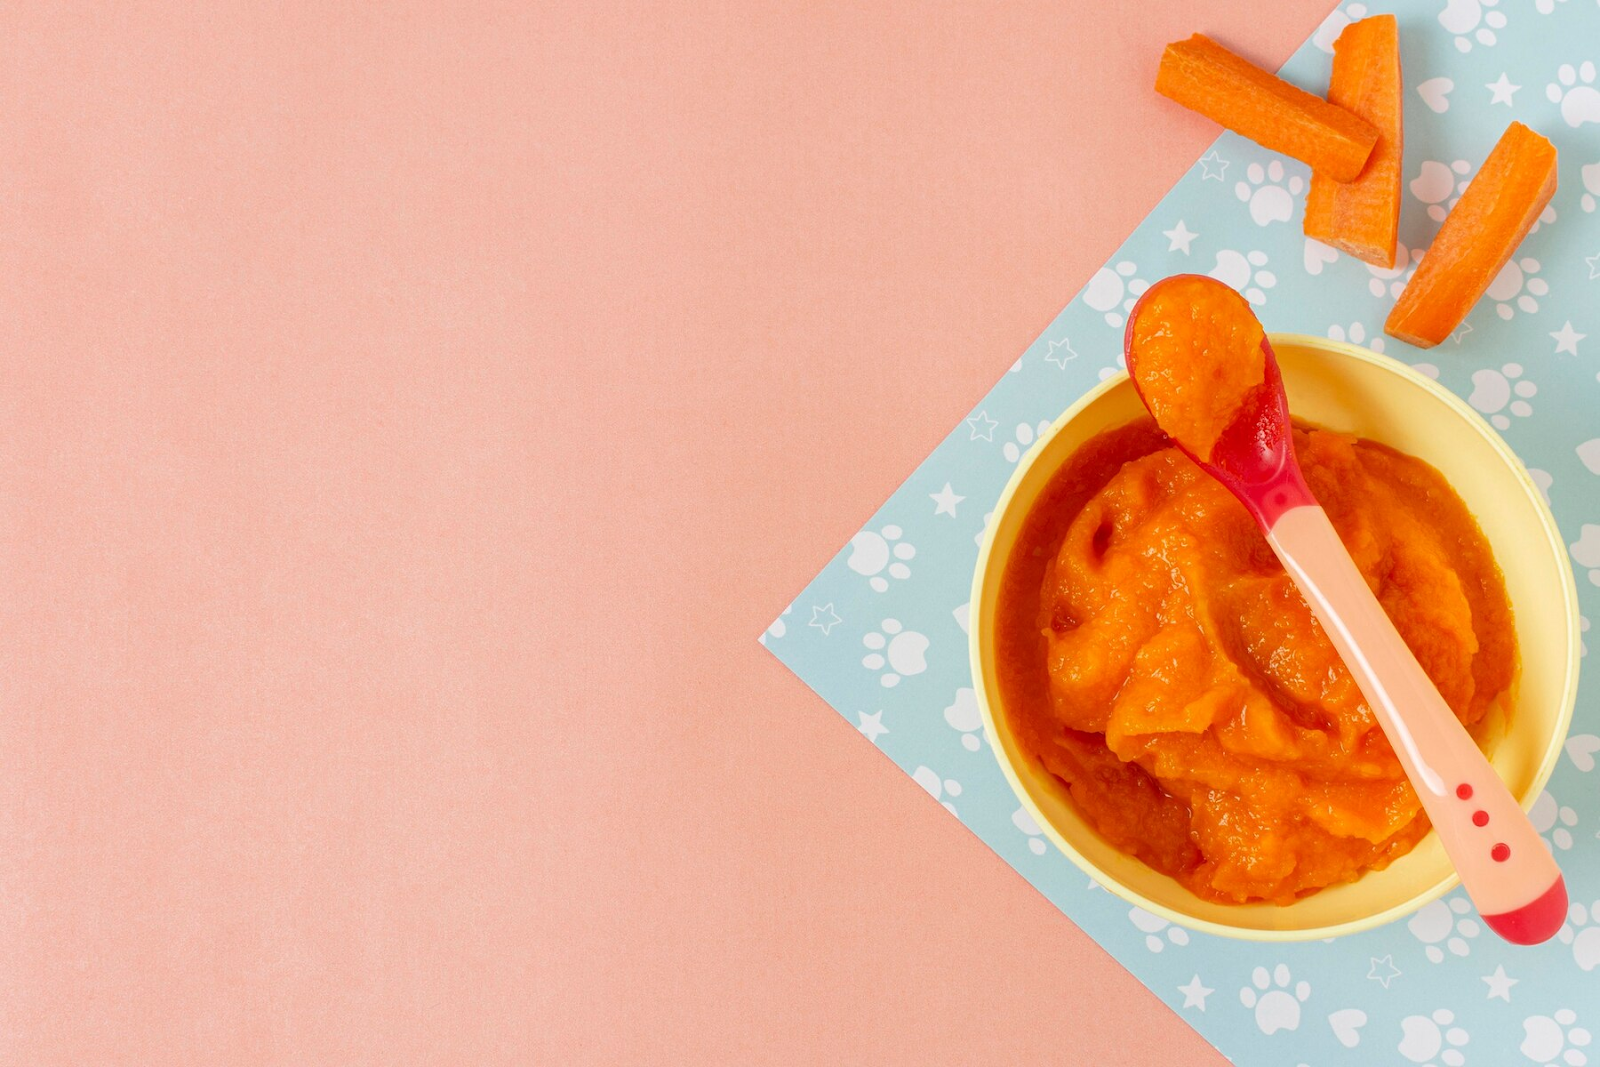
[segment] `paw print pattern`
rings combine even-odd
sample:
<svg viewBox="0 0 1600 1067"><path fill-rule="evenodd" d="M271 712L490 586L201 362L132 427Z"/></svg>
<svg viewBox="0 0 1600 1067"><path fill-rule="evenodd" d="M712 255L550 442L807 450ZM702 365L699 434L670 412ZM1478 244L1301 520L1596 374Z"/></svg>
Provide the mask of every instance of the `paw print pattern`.
<svg viewBox="0 0 1600 1067"><path fill-rule="evenodd" d="M1160 953L1168 943L1177 946L1186 946L1189 942L1188 932L1164 919L1135 906L1129 913L1129 920L1135 928L1145 935L1144 940L1146 948L1153 953Z"/></svg>
<svg viewBox="0 0 1600 1067"><path fill-rule="evenodd" d="M981 746L982 717L977 703L974 689L964 687L957 690L952 704L944 709L944 718L948 725L962 735L961 744L967 751L976 752Z"/></svg>
<svg viewBox="0 0 1600 1067"><path fill-rule="evenodd" d="M1541 14L1547 15L1554 12L1558 3L1565 3L1567 0L1535 0L1535 8Z"/></svg>
<svg viewBox="0 0 1600 1067"><path fill-rule="evenodd" d="M898 525L884 525L878 532L863 530L852 537L850 543L851 552L846 561L848 568L858 574L868 577L870 587L877 592L885 592L889 587L888 576L901 581L910 577L910 571L907 561L913 559L916 553L915 547L903 539L903 530Z"/></svg>
<svg viewBox="0 0 1600 1067"><path fill-rule="evenodd" d="M1274 222L1286 222L1292 217L1296 199L1304 188L1304 182L1298 174L1285 179L1285 171L1281 162L1274 160L1265 168L1253 162L1246 171L1246 179L1236 183L1235 192L1238 199L1249 205L1249 212L1256 225L1264 227Z"/></svg>
<svg viewBox="0 0 1600 1067"><path fill-rule="evenodd" d="M1266 301L1266 291L1275 286L1277 280L1274 274L1265 269L1268 262L1267 254L1258 250L1243 253L1232 250L1223 250L1216 253L1216 263L1208 275L1240 292L1251 304L1260 305Z"/></svg>
<svg viewBox="0 0 1600 1067"><path fill-rule="evenodd" d="M1591 584L1600 587L1600 525L1582 524L1579 540L1569 545L1569 550L1574 561L1581 568L1588 571L1588 578Z"/></svg>
<svg viewBox="0 0 1600 1067"><path fill-rule="evenodd" d="M1534 1015L1524 1020L1524 1038L1519 1049L1526 1058L1540 1065L1562 1064L1566 1067L1585 1067L1589 1059L1583 1049L1590 1045L1591 1035L1588 1030L1577 1026L1577 1014L1571 1009L1559 1009L1552 1016Z"/></svg>
<svg viewBox="0 0 1600 1067"><path fill-rule="evenodd" d="M1474 372L1471 379L1474 387L1467 400L1473 408L1488 416L1491 424L1501 431L1510 428L1511 420L1505 412L1518 417L1527 417L1533 412L1529 400L1538 393L1535 383L1521 379L1524 371L1520 364L1507 363L1498 370L1487 368Z"/></svg>
<svg viewBox="0 0 1600 1067"><path fill-rule="evenodd" d="M769 640L783 638L787 632L787 618L793 610L793 604L785 608L781 615L771 623L759 640L764 646Z"/></svg>
<svg viewBox="0 0 1600 1067"><path fill-rule="evenodd" d="M1398 298L1413 274L1424 253L1419 249L1409 249L1402 243L1397 242L1395 265L1391 268L1376 267L1369 264L1365 265L1370 275L1368 290L1375 297L1382 298L1387 295L1390 299Z"/></svg>
<svg viewBox="0 0 1600 1067"><path fill-rule="evenodd" d="M861 641L869 651L862 661L863 666L870 670L880 672L879 680L882 687L891 688L898 685L902 678L922 673L927 667L925 654L931 643L924 635L904 628L902 623L895 619L883 619L879 629L865 635Z"/></svg>
<svg viewBox="0 0 1600 1067"><path fill-rule="evenodd" d="M1584 165L1580 171L1584 192L1581 198L1582 209L1587 213L1593 213L1600 205L1600 162Z"/></svg>
<svg viewBox="0 0 1600 1067"><path fill-rule="evenodd" d="M1328 337L1333 340L1358 345L1364 345L1374 352L1383 353L1385 345L1383 337L1379 334L1370 335L1363 324L1357 322L1351 324L1348 328L1337 325L1331 326L1328 331Z"/></svg>
<svg viewBox="0 0 1600 1067"><path fill-rule="evenodd" d="M938 801L953 815L957 814L956 808L946 797L953 799L961 796L962 788L959 782L953 779L942 779L939 774L925 765L920 765L912 773L913 780Z"/></svg>
<svg viewBox="0 0 1600 1067"><path fill-rule="evenodd" d="M1594 63L1586 60L1576 68L1570 64L1563 64L1558 68L1556 81L1549 84L1546 89L1546 96L1551 102L1559 105L1562 118L1570 126L1575 128L1591 122L1600 123L1600 91L1595 88L1596 70Z"/></svg>
<svg viewBox="0 0 1600 1067"><path fill-rule="evenodd" d="M1429 218L1441 223L1469 185L1472 168L1466 160L1457 160L1449 164L1428 159L1420 165L1418 175L1409 184L1409 189L1414 197L1425 205Z"/></svg>
<svg viewBox="0 0 1600 1067"><path fill-rule="evenodd" d="M1529 818L1535 828L1555 850L1565 851L1572 849L1573 841L1571 830L1578 822L1578 815L1573 808L1561 805L1547 789L1542 792L1529 811Z"/></svg>
<svg viewBox="0 0 1600 1067"><path fill-rule="evenodd" d="M1503 29L1507 23L1506 14L1493 9L1498 6L1499 0L1447 0L1437 19L1447 32L1455 35L1454 42L1458 51L1466 53L1471 51L1475 43L1485 47L1496 45L1498 39L1496 31Z"/></svg>
<svg viewBox="0 0 1600 1067"><path fill-rule="evenodd" d="M1303 264L1306 273L1311 276L1318 276L1322 273L1324 266L1336 262L1339 254L1337 250L1308 236L1304 241Z"/></svg>
<svg viewBox="0 0 1600 1067"><path fill-rule="evenodd" d="M1425 947L1425 954L1430 961L1437 964L1443 961L1445 955L1439 946L1443 944L1453 956L1467 956L1470 951L1470 941L1480 934L1479 924L1470 917L1471 905L1466 898L1458 896L1449 899L1432 901L1417 912L1407 923L1407 928Z"/></svg>
<svg viewBox="0 0 1600 1067"><path fill-rule="evenodd" d="M1440 1008L1429 1015L1407 1016L1401 1020L1402 1038L1398 1046L1399 1053L1412 1063L1436 1067L1462 1067L1466 1059L1461 1049L1469 1042L1469 1033L1460 1027L1452 1025L1456 1020L1453 1012Z"/></svg>
<svg viewBox="0 0 1600 1067"><path fill-rule="evenodd" d="M1587 906L1575 901L1570 907L1567 921L1557 935L1560 942L1570 947L1577 965L1586 973L1600 967L1600 899Z"/></svg>
<svg viewBox="0 0 1600 1067"><path fill-rule="evenodd" d="M1497 315L1504 320L1511 320L1517 308L1526 313L1538 312L1539 307L1538 298L1548 295L1549 286L1543 279L1536 277L1542 267L1539 261L1529 256L1519 259L1508 260L1487 289L1487 294L1495 303Z"/></svg>
<svg viewBox="0 0 1600 1067"><path fill-rule="evenodd" d="M1138 269L1135 263L1128 261L1121 261L1112 266L1099 268L1082 293L1084 302L1095 311L1101 312L1107 324L1112 327L1122 327L1127 312L1131 311L1138 297L1148 289L1150 283L1136 276Z"/></svg>
<svg viewBox="0 0 1600 1067"><path fill-rule="evenodd" d="M1292 1031L1298 1028L1301 1018L1301 1006L1310 996L1310 985L1303 980L1291 985L1292 977L1289 967L1279 963L1270 974L1265 967L1257 967L1252 971L1251 984L1241 989L1240 1000L1246 1009L1253 1009L1258 1029L1265 1035L1271 1035L1281 1030Z"/></svg>
<svg viewBox="0 0 1600 1067"><path fill-rule="evenodd" d="M1341 9L1337 9L1328 15L1312 37L1313 45L1326 54L1332 55L1334 49L1334 45L1343 30L1353 22L1362 19L1367 15L1368 9L1364 3L1353 3Z"/></svg>
<svg viewBox="0 0 1600 1067"><path fill-rule="evenodd" d="M1014 431L1014 440L1005 442L1002 448L1002 454L1007 461L1015 465L1034 443L1048 432L1051 423L1041 420L1035 425L1019 424Z"/></svg>
<svg viewBox="0 0 1600 1067"><path fill-rule="evenodd" d="M1023 808L1019 807L1012 815L1013 825L1026 836L1029 850L1036 856L1043 855L1046 851L1047 847L1040 828L1031 815Z"/></svg>

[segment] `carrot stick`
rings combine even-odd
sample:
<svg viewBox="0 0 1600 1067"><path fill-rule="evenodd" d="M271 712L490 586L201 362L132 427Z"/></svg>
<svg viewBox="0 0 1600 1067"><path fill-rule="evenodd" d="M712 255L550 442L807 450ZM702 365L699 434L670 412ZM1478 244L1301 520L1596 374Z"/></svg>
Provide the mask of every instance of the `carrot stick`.
<svg viewBox="0 0 1600 1067"><path fill-rule="evenodd" d="M1378 138L1378 130L1364 120L1257 67L1201 34L1167 45L1156 79L1156 91L1264 146L1301 161L1337 181L1351 181L1361 172Z"/></svg>
<svg viewBox="0 0 1600 1067"><path fill-rule="evenodd" d="M1378 15L1352 23L1344 29L1335 44L1328 100L1371 123L1379 131L1376 146L1357 179L1342 184L1323 173L1313 172L1305 208L1304 234L1370 264L1385 268L1393 268L1402 193L1403 96L1397 22L1394 15Z"/></svg>
<svg viewBox="0 0 1600 1067"><path fill-rule="evenodd" d="M1432 347L1451 334L1496 277L1548 203L1557 187L1557 150L1548 140L1519 122L1512 122L1448 216L1386 321L1385 330L1391 335L1419 347Z"/></svg>

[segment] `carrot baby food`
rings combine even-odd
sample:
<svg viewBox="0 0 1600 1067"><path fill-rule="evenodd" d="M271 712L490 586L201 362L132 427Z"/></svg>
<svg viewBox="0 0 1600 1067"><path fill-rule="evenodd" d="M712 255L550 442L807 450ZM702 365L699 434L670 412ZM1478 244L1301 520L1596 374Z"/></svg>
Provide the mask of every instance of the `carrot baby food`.
<svg viewBox="0 0 1600 1067"><path fill-rule="evenodd" d="M1378 15L1347 25L1335 43L1328 101L1368 121L1379 132L1375 147L1359 176L1344 184L1321 172L1313 173L1305 205L1304 234L1374 266L1393 268L1401 200L1402 121L1403 97L1397 22L1394 15Z"/></svg>
<svg viewBox="0 0 1600 1067"><path fill-rule="evenodd" d="M1002 703L1027 751L1063 782L1080 810L1107 840L1211 900L1285 902L1384 866L1410 849L1430 828L1413 790L1357 686L1244 507L1145 419L1088 441L1058 472L1030 511L1001 585L997 635ZM1480 736L1512 683L1516 662L1511 609L1490 549L1464 504L1434 468L1377 443L1299 425L1292 436L1305 477L1404 639L1457 716Z"/></svg>
<svg viewBox="0 0 1600 1067"><path fill-rule="evenodd" d="M1130 328L1130 341L1138 359L1130 361L1138 390L1162 429L1191 453L1208 461L1216 442L1251 392L1264 381L1263 329L1243 297L1224 284L1204 276L1182 275L1164 280L1141 300Z"/></svg>
<svg viewBox="0 0 1600 1067"><path fill-rule="evenodd" d="M1163 95L1268 148L1299 160L1336 181L1351 181L1359 175L1378 139L1378 130L1368 121L1297 87L1256 66L1203 35L1199 34L1168 45L1160 62L1155 88Z"/></svg>
<svg viewBox="0 0 1600 1067"><path fill-rule="evenodd" d="M1557 185L1557 150L1547 139L1519 122L1512 122L1448 216L1387 319L1384 330L1393 336L1424 349L1439 344L1459 325L1515 251L1553 195Z"/></svg>

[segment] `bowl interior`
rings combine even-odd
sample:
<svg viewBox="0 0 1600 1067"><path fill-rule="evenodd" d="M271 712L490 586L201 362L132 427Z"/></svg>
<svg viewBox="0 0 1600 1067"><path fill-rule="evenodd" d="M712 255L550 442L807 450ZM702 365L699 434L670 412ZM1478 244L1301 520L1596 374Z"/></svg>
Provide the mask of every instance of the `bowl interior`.
<svg viewBox="0 0 1600 1067"><path fill-rule="evenodd" d="M1564 544L1547 507L1519 461L1474 412L1440 386L1402 365L1354 346L1306 336L1272 334L1293 414L1324 426L1380 441L1424 460L1442 472L1476 517L1501 566L1515 615L1521 665L1509 726L1491 761L1525 809L1536 799L1559 755L1577 692L1578 610ZM1106 887L1147 910L1185 925L1227 936L1276 939L1317 938L1366 928L1403 916L1456 885L1455 873L1434 833L1389 867L1284 906L1210 903L1104 841L1080 816L1063 786L1019 746L1000 704L993 652L994 617L1001 574L1030 506L1056 470L1086 439L1145 415L1129 380L1123 376L1105 382L1062 416L1022 462L1002 497L979 561L973 593L972 654L979 699L995 751L1021 801L1060 848Z"/></svg>

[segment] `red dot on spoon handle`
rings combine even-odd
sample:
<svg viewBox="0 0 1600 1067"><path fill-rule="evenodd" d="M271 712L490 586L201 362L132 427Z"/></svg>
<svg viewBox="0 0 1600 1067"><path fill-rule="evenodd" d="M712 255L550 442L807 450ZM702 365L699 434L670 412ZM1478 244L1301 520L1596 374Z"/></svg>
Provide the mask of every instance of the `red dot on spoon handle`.
<svg viewBox="0 0 1600 1067"><path fill-rule="evenodd" d="M1470 784L1462 783L1457 788L1456 793L1458 797L1463 800L1470 799L1473 794L1473 790Z"/></svg>
<svg viewBox="0 0 1600 1067"><path fill-rule="evenodd" d="M1504 843L1498 843L1491 849L1491 858L1497 862L1505 862L1510 856L1510 848Z"/></svg>
<svg viewBox="0 0 1600 1067"><path fill-rule="evenodd" d="M1475 825L1481 827L1486 825L1489 821L1489 816L1487 811L1479 810L1473 813L1472 820Z"/></svg>

